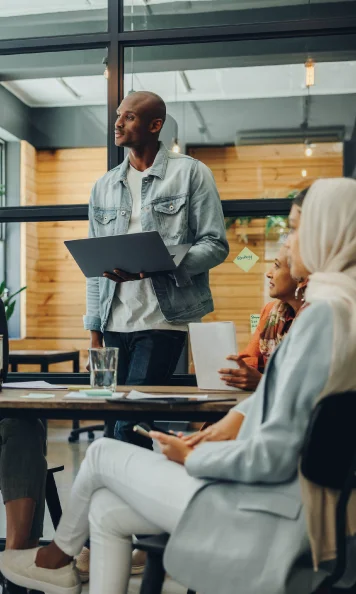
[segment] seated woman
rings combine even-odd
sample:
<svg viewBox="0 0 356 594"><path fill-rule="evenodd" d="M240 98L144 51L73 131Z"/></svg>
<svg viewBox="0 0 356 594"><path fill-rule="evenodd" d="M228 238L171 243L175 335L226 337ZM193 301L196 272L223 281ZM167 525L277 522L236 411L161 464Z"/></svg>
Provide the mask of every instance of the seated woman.
<svg viewBox="0 0 356 594"><path fill-rule="evenodd" d="M287 242L291 264L291 274L297 278L310 276L306 294L307 306L298 317L291 330L272 355L263 378L254 394L229 412L216 426L207 443L198 443L206 438L203 432L189 439L152 432L152 437L160 442L163 455L126 443L104 438L97 441L89 448L74 483L67 506L53 541L48 547L29 551L5 551L0 558L0 571L15 583L51 594L77 594L81 588L72 560L91 532L91 594L126 594L130 572L132 534L154 534L164 531L171 534L165 556L165 566L169 574L184 585L204 594L284 594L292 583L294 592L310 592L320 581L320 572L297 572L296 560L310 549L298 476L298 460L311 411L318 399L332 393L356 388L354 365L356 358L356 181L349 179L318 180L308 192L301 212L293 205L290 218L291 233ZM323 509L314 509L316 519L321 517Z"/></svg>
<svg viewBox="0 0 356 594"><path fill-rule="evenodd" d="M259 323L249 345L237 356L232 354L227 360L237 361L239 369L231 368L220 369L220 373L226 385L245 390L255 390L262 377L266 365L269 358L289 330L297 314L303 303L303 298L305 283L300 283L291 277L287 254L287 247L282 245L271 269L266 275L269 280L269 295L274 301L269 302L262 310Z"/></svg>
<svg viewBox="0 0 356 594"><path fill-rule="evenodd" d="M0 420L0 487L6 511L6 549L21 549L36 546L42 534L45 505L45 492L47 469L47 465L45 457L45 432L43 426L39 420L11 419L4 419ZM8 367L8 332L4 304L0 299L0 333L3 337L3 372L5 381Z"/></svg>

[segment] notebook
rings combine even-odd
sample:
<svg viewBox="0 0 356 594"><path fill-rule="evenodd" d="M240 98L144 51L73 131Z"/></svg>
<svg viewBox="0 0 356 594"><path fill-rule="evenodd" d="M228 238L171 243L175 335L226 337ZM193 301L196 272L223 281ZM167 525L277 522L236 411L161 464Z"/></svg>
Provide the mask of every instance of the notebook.
<svg viewBox="0 0 356 594"><path fill-rule="evenodd" d="M205 390L237 390L236 388L228 387L220 378L219 369L224 368L239 368L236 362L226 360L229 355L237 355L238 352L237 347L236 328L234 322L214 322L210 323L189 323L190 340L198 387Z"/></svg>

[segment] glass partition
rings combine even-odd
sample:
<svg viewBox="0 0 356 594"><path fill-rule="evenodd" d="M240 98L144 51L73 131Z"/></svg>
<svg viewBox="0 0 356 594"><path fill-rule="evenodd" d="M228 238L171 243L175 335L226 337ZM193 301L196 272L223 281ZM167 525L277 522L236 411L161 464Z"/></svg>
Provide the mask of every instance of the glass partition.
<svg viewBox="0 0 356 594"><path fill-rule="evenodd" d="M107 0L58 0L50 2L43 0L2 0L0 6L0 39L17 39L37 37L48 37L62 35L79 34L103 32L107 31L108 13L108 7Z"/></svg>

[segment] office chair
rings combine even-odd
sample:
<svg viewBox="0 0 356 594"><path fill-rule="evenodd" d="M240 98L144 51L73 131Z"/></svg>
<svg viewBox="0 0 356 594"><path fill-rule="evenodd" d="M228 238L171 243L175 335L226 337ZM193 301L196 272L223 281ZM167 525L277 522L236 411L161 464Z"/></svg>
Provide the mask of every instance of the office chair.
<svg viewBox="0 0 356 594"><path fill-rule="evenodd" d="M343 593L356 594L356 586L340 589L336 587L345 574L347 567L347 541L345 532L347 505L352 491L356 486L356 433L355 429L356 409L356 392L349 392L331 395L321 400L313 410L306 433L301 454L301 471L305 478L320 486L340 490L340 496L336 510L335 521L337 545L337 553L334 565L331 572L313 593L303 594L315 594L319 592L331 594ZM134 547L147 552L147 561L143 578L140 594L160 594L162 589L165 575L163 564L163 555L169 535L163 534L155 536L139 536ZM307 554L297 566L312 571L311 556ZM187 594L195 594L190 589Z"/></svg>
<svg viewBox="0 0 356 594"><path fill-rule="evenodd" d="M335 513L336 557L332 571L326 578L319 588L333 592L340 592L336 587L343 576L347 577L347 539L345 531L347 507L352 490L356 488L356 434L354 425L356 412L356 390L343 393L335 394L323 398L313 410L306 434L301 454L301 471L304 477L321 487L333 489L340 491L340 495ZM342 592L354 593L356 589L354 585L348 589L342 589Z"/></svg>

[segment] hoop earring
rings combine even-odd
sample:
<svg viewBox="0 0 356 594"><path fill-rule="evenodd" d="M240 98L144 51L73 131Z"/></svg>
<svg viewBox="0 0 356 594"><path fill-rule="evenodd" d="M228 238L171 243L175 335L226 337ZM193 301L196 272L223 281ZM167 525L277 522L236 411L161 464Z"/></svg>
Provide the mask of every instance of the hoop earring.
<svg viewBox="0 0 356 594"><path fill-rule="evenodd" d="M301 301L303 302L305 301L304 296L304 287L302 287L298 286L295 291L295 299L298 300L299 300L299 291L301 291Z"/></svg>

